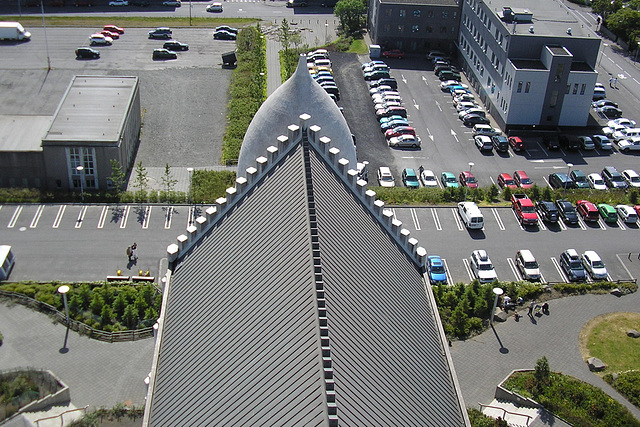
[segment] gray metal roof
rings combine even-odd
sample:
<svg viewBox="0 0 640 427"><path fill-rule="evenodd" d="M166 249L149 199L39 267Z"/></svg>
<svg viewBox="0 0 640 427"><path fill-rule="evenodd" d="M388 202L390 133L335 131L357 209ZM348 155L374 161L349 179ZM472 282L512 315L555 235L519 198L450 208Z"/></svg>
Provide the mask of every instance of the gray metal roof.
<svg viewBox="0 0 640 427"><path fill-rule="evenodd" d="M458 6L458 0L378 0L382 4L393 4L397 5L418 6Z"/></svg>
<svg viewBox="0 0 640 427"><path fill-rule="evenodd" d="M117 144L120 140L125 120L138 85L138 77L98 76L74 76L54 116L53 122L42 142L46 145L62 143L68 144L73 142L98 144L102 143Z"/></svg>
<svg viewBox="0 0 640 427"><path fill-rule="evenodd" d="M41 141L51 124L52 120L52 116L0 115L0 151L17 152L42 151Z"/></svg>

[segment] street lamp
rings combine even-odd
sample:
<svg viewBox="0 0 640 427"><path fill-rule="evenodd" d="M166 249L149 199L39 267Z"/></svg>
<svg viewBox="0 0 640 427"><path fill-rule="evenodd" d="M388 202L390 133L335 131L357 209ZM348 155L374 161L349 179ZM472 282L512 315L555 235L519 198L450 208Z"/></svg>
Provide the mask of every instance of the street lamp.
<svg viewBox="0 0 640 427"><path fill-rule="evenodd" d="M82 202L84 202L83 188L84 186L84 167L82 166L77 166L76 169L80 176L81 197Z"/></svg>
<svg viewBox="0 0 640 427"><path fill-rule="evenodd" d="M328 42L328 25L329 25L326 21L325 24L325 44L329 43Z"/></svg>
<svg viewBox="0 0 640 427"><path fill-rule="evenodd" d="M495 295L494 303L491 311L490 320L490 324L493 325L493 321L495 310L497 306L498 301L500 294L501 296L504 292L501 288L497 287L495 287L494 289L493 287L493 292Z"/></svg>
<svg viewBox="0 0 640 427"><path fill-rule="evenodd" d="M70 323L68 307L67 298L66 294L69 292L70 288L68 285L63 285L59 287L58 287L57 291L63 296L63 301L65 310L66 320L66 325L67 329L65 337L65 341L63 346L63 350L66 349L68 335L69 331Z"/></svg>
<svg viewBox="0 0 640 427"><path fill-rule="evenodd" d="M568 169L567 175L567 179L569 179L571 169L574 165L571 163L567 163ZM567 183L568 185L568 180L564 183L563 188L563 199L565 198Z"/></svg>
<svg viewBox="0 0 640 427"><path fill-rule="evenodd" d="M474 164L473 162L469 162L468 164L469 168L469 172L471 175L472 166L473 168ZM465 188L465 201L467 201L467 197L468 187L469 187L467 182Z"/></svg>
<svg viewBox="0 0 640 427"><path fill-rule="evenodd" d="M191 200L192 194L191 196L192 190L192 177L194 169L195 168L189 167L188 166L187 170L189 177L188 201L189 209L189 225L191 225L193 216L191 212Z"/></svg>

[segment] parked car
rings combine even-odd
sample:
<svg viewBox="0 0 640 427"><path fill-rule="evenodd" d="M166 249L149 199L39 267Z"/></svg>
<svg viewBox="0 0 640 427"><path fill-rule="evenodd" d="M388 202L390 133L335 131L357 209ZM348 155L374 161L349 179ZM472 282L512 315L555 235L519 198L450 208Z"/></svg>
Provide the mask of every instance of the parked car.
<svg viewBox="0 0 640 427"><path fill-rule="evenodd" d="M598 205L598 210L604 221L608 223L617 223L618 216L616 211L614 207L608 204L603 203Z"/></svg>
<svg viewBox="0 0 640 427"><path fill-rule="evenodd" d="M392 129L387 130L385 133L385 137L388 139L392 137L396 137L402 135L411 135L415 136L415 130L413 127L409 126L400 126Z"/></svg>
<svg viewBox="0 0 640 427"><path fill-rule="evenodd" d="M524 143L520 137L516 136L512 136L508 138L508 140L509 144L514 151L521 151L525 149Z"/></svg>
<svg viewBox="0 0 640 427"><path fill-rule="evenodd" d="M441 283L446 284L447 282L447 277L446 272L443 261L440 256L435 255L427 256L427 270L429 278L431 284L434 285Z"/></svg>
<svg viewBox="0 0 640 427"><path fill-rule="evenodd" d="M599 212L597 206L593 203L587 200L578 200L576 203L577 210L580 215L584 221L595 222L599 221Z"/></svg>
<svg viewBox="0 0 640 427"><path fill-rule="evenodd" d="M619 118L622 116L622 112L623 111L618 108L611 106L606 105L601 107L596 108L596 111L603 116L610 119L613 118Z"/></svg>
<svg viewBox="0 0 640 427"><path fill-rule="evenodd" d="M419 168L419 178L423 186L429 188L437 188L438 184L437 179L433 171L429 170L425 170L421 165Z"/></svg>
<svg viewBox="0 0 640 427"><path fill-rule="evenodd" d="M598 108L606 106L611 106L617 108L618 108L618 104L610 100L606 99L602 99L597 101L593 101L592 104L593 108Z"/></svg>
<svg viewBox="0 0 640 427"><path fill-rule="evenodd" d="M485 135L478 135L474 137L474 142L477 148L481 151L492 151L493 149L493 145L490 137Z"/></svg>
<svg viewBox="0 0 640 427"><path fill-rule="evenodd" d="M181 7L181 0L166 0L161 4L166 7Z"/></svg>
<svg viewBox="0 0 640 427"><path fill-rule="evenodd" d="M368 81L373 80L377 80L385 78L391 78L389 72L380 70L374 70L376 71L369 72L364 74L364 80Z"/></svg>
<svg viewBox="0 0 640 427"><path fill-rule="evenodd" d="M486 117L478 115L472 114L471 115L465 116L463 120L464 125L469 127L474 125L481 124L488 124L491 122Z"/></svg>
<svg viewBox="0 0 640 427"><path fill-rule="evenodd" d="M585 251L581 257L584 268L588 272L592 279L597 280L604 280L608 278L608 273L605 265L598 254L594 251Z"/></svg>
<svg viewBox="0 0 640 427"><path fill-rule="evenodd" d="M594 135L593 134L592 139L597 149L609 151L612 150L612 146L611 142L607 136L603 135Z"/></svg>
<svg viewBox="0 0 640 427"><path fill-rule="evenodd" d="M367 62L361 65L362 70L366 69L364 68L372 67L376 65L387 67L386 63L384 61L380 60L372 60L374 61ZM310 55L307 55L308 57L313 55L314 53L315 52L311 52Z"/></svg>
<svg viewBox="0 0 640 427"><path fill-rule="evenodd" d="M382 109L376 110L376 115L378 118L396 115L406 117L407 115L407 111L404 107L398 106L390 106L390 107Z"/></svg>
<svg viewBox="0 0 640 427"><path fill-rule="evenodd" d="M87 47L80 47L75 50L76 58L81 59L98 59L100 56L100 52L97 50Z"/></svg>
<svg viewBox="0 0 640 427"><path fill-rule="evenodd" d="M586 280L587 275L579 256L577 251L574 249L568 249L561 253L559 264L564 271L569 281L582 281Z"/></svg>
<svg viewBox="0 0 640 427"><path fill-rule="evenodd" d="M441 175L441 182L444 188L452 187L453 188L457 188L459 187L459 183L458 183L454 174L450 172L442 172Z"/></svg>
<svg viewBox="0 0 640 427"><path fill-rule="evenodd" d="M593 189L600 190L605 190L608 188L607 187L604 181L600 175L596 173L592 173L587 176L587 179L589 183L589 187Z"/></svg>
<svg viewBox="0 0 640 427"><path fill-rule="evenodd" d="M501 189L507 187L511 189L517 189L518 187L514 180L512 176L507 173L502 173L497 177L497 182Z"/></svg>
<svg viewBox="0 0 640 427"><path fill-rule="evenodd" d="M403 118L401 119L395 119L391 121L381 124L381 130L384 132L389 129L391 129L400 126L408 126L409 124L407 120ZM400 117L398 116L391 116L394 117Z"/></svg>
<svg viewBox="0 0 640 427"><path fill-rule="evenodd" d="M121 7L128 6L129 4L127 0L113 0L108 3L108 6L113 7Z"/></svg>
<svg viewBox="0 0 640 427"><path fill-rule="evenodd" d="M575 188L575 184L573 182L566 173L554 173L549 175L548 180L550 186L555 189L562 188L568 189Z"/></svg>
<svg viewBox="0 0 640 427"><path fill-rule="evenodd" d="M410 188L419 188L420 184L418 178L414 169L412 168L405 168L402 172L402 180L405 187Z"/></svg>
<svg viewBox="0 0 640 427"><path fill-rule="evenodd" d="M417 148L421 146L421 142L418 136L412 135L399 135L401 136L393 137L387 140L388 146L394 148Z"/></svg>
<svg viewBox="0 0 640 427"><path fill-rule="evenodd" d="M636 211L635 211L633 207L626 205L620 204L616 206L616 211L621 220L626 223L636 223L638 219L638 215Z"/></svg>
<svg viewBox="0 0 640 427"><path fill-rule="evenodd" d="M177 59L177 53L167 49L161 48L159 49L154 49L152 56L153 59Z"/></svg>
<svg viewBox="0 0 640 427"><path fill-rule="evenodd" d="M627 170L623 170L622 175L624 179L627 183L629 187L633 187L636 188L640 187L640 176L635 170L629 169L625 169Z"/></svg>
<svg viewBox="0 0 640 427"><path fill-rule="evenodd" d="M110 25L105 25L103 26L103 30L104 30L117 33L120 34L124 34L125 32L124 28L109 24Z"/></svg>
<svg viewBox="0 0 640 427"><path fill-rule="evenodd" d="M516 184L520 187L526 189L533 187L533 183L524 170L518 170L514 172L513 177Z"/></svg>
<svg viewBox="0 0 640 427"><path fill-rule="evenodd" d="M470 258L471 269L478 280L482 283L490 283L497 279L497 275L489 257L485 250L474 250Z"/></svg>
<svg viewBox="0 0 640 427"><path fill-rule="evenodd" d="M463 111L459 112L458 115L459 119L463 120L466 116L471 114L485 117L486 113L483 109L479 108L472 108L474 109L470 109Z"/></svg>
<svg viewBox="0 0 640 427"><path fill-rule="evenodd" d="M626 118L618 118L616 119L610 120L607 122L607 126L610 127L622 126L630 128L634 128L636 125L636 121Z"/></svg>
<svg viewBox="0 0 640 427"><path fill-rule="evenodd" d="M574 136L573 135L561 134L558 139L559 141L560 147L570 150L579 150L581 146L579 140Z"/></svg>
<svg viewBox="0 0 640 427"><path fill-rule="evenodd" d="M478 188L478 184L477 180L473 174L469 171L462 171L459 175L458 179L459 181L462 186L466 186L470 188Z"/></svg>
<svg viewBox="0 0 640 427"><path fill-rule="evenodd" d="M491 139L496 152L507 152L508 150L509 144L508 140L505 136L499 135L495 135L491 137Z"/></svg>
<svg viewBox="0 0 640 427"><path fill-rule="evenodd" d="M115 32L107 31L108 30L103 30L99 33L107 37L109 37L114 40L120 39L118 38L120 37L119 33Z"/></svg>
<svg viewBox="0 0 640 427"><path fill-rule="evenodd" d="M474 136L481 135L485 135L490 137L495 135L499 135L501 133L500 129L491 127L490 125L482 124L478 124L473 126L473 134Z"/></svg>
<svg viewBox="0 0 640 427"><path fill-rule="evenodd" d="M559 140L556 136L548 135L544 135L542 138L543 145L545 145L547 149L554 150L561 148L560 147Z"/></svg>
<svg viewBox="0 0 640 427"><path fill-rule="evenodd" d="M148 38L151 39L171 39L172 35L172 33L170 29L163 27L153 30L148 32Z"/></svg>
<svg viewBox="0 0 640 427"><path fill-rule="evenodd" d="M206 10L207 12L218 13L224 12L223 11L223 7L222 3L216 2L207 5Z"/></svg>
<svg viewBox="0 0 640 427"><path fill-rule="evenodd" d="M633 137L629 139L625 139L618 141L619 152L620 151L624 153L628 153L630 151L640 151L640 137Z"/></svg>
<svg viewBox="0 0 640 427"><path fill-rule="evenodd" d="M385 85L390 86L393 90L397 89L397 82L395 78L383 78L378 80L372 81L369 82L369 86L372 87L376 87L381 85Z"/></svg>
<svg viewBox="0 0 640 427"><path fill-rule="evenodd" d="M185 51L189 50L189 45L175 40L172 40L168 41L163 44L163 48L166 49L174 51Z"/></svg>
<svg viewBox="0 0 640 427"><path fill-rule="evenodd" d="M616 188L625 189L629 187L627 183L622 176L615 167L607 166L602 170L601 174L605 182L609 188Z"/></svg>
<svg viewBox="0 0 640 427"><path fill-rule="evenodd" d="M578 139L583 150L591 150L595 149L595 145L591 137L587 136L579 136Z"/></svg>
<svg viewBox="0 0 640 427"><path fill-rule="evenodd" d="M549 201L545 201L541 200L541 201L536 202L536 210L540 218L547 222L556 223L559 219L559 212L556 206L553 202Z"/></svg>
<svg viewBox="0 0 640 427"><path fill-rule="evenodd" d="M378 168L377 176L378 184L382 187L395 187L395 181L389 167L382 166Z"/></svg>
<svg viewBox="0 0 640 427"><path fill-rule="evenodd" d="M516 252L515 263L522 275L525 280L536 281L541 279L541 274L538 263L530 250L522 249Z"/></svg>
<svg viewBox="0 0 640 427"><path fill-rule="evenodd" d="M215 31L213 35L213 38L217 40L236 40L237 38L237 34L223 30L219 30L221 31Z"/></svg>
<svg viewBox="0 0 640 427"><path fill-rule="evenodd" d="M405 55L404 51L403 51L399 49L394 49L382 52L382 57L384 58L388 58L403 59Z"/></svg>
<svg viewBox="0 0 640 427"><path fill-rule="evenodd" d="M231 33L238 34L239 30L236 28L225 25L220 26L216 27L214 31L226 31Z"/></svg>
<svg viewBox="0 0 640 427"><path fill-rule="evenodd" d="M565 223L572 224L578 224L578 217L577 212L574 206L569 201L560 199L561 200L556 200L555 204L558 209L559 214L562 219Z"/></svg>
<svg viewBox="0 0 640 427"><path fill-rule="evenodd" d="M94 34L92 34L89 39L90 41L90 45L112 45L113 40L111 37L107 37L102 34L98 33Z"/></svg>
<svg viewBox="0 0 640 427"><path fill-rule="evenodd" d="M577 169L570 171L569 177L573 182L573 188L590 188L590 186L588 180L586 176L581 170Z"/></svg>
<svg viewBox="0 0 640 427"><path fill-rule="evenodd" d="M461 218L467 229L482 229L484 225L484 219L482 214L480 210L477 205L473 202L469 201L464 201L457 204L458 208L458 212Z"/></svg>

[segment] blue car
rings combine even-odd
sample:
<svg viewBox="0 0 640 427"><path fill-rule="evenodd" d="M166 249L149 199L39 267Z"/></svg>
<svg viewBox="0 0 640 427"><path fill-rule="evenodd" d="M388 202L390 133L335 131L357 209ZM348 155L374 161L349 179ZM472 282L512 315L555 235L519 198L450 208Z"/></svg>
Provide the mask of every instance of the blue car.
<svg viewBox="0 0 640 427"><path fill-rule="evenodd" d="M427 257L427 267L429 278L431 284L447 283L447 279L445 267L441 257L436 255L432 255Z"/></svg>
<svg viewBox="0 0 640 427"><path fill-rule="evenodd" d="M380 124L383 124L391 121L400 119L402 120L406 120L406 118L402 116L396 115L392 115L394 116L387 117L383 117L379 119Z"/></svg>
<svg viewBox="0 0 640 427"><path fill-rule="evenodd" d="M391 121L381 124L381 131L385 131L389 129L392 129L399 126L408 126L409 124L407 120L405 119L396 119Z"/></svg>

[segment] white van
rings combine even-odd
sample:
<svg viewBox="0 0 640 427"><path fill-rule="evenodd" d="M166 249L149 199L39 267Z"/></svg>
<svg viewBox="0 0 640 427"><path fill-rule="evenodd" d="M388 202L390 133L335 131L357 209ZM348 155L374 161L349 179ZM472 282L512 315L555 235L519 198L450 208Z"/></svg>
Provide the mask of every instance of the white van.
<svg viewBox="0 0 640 427"><path fill-rule="evenodd" d="M13 266L15 262L15 257L11 249L11 246L7 245L0 245L0 258L2 261L0 268L0 280L6 280L8 277Z"/></svg>
<svg viewBox="0 0 640 427"><path fill-rule="evenodd" d="M463 222L468 229L479 229L483 228L484 223L483 216L480 210L474 202L458 202L458 211L461 217Z"/></svg>
<svg viewBox="0 0 640 427"><path fill-rule="evenodd" d="M516 265L522 274L525 280L539 280L541 277L539 266L535 258L530 250L523 249L516 252L515 261Z"/></svg>
<svg viewBox="0 0 640 427"><path fill-rule="evenodd" d="M473 128L473 135L476 136L480 135L491 136L498 135L502 132L499 129L491 127L490 125L482 124L476 124Z"/></svg>

